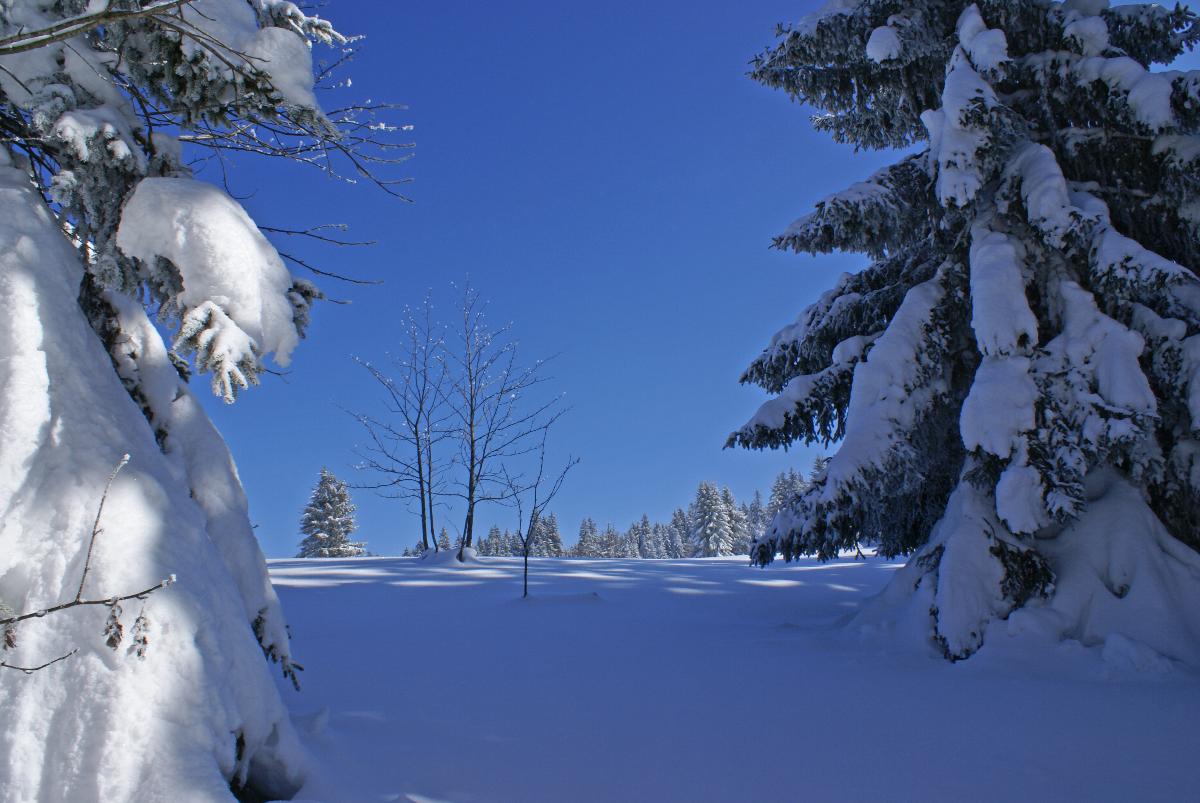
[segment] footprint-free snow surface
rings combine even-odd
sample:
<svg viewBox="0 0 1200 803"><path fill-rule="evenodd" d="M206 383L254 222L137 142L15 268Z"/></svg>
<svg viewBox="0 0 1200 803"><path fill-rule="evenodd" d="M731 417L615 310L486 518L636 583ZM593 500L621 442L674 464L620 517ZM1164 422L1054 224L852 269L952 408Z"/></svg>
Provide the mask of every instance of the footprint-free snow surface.
<svg viewBox="0 0 1200 803"><path fill-rule="evenodd" d="M1193 751L1200 732L1200 678L1184 667L1090 647L1074 642L1036 647L994 636L973 659L951 665L930 647L838 625L884 585L898 565L878 559L804 562L752 570L742 558L666 561L531 559L531 599L520 600L520 560L488 557L464 566L436 559L370 558L346 560L276 560L269 567L292 628L294 653L306 666L302 692L284 694L317 767L301 797L329 801L623 801L1058 800L1196 800L1200 770Z"/></svg>

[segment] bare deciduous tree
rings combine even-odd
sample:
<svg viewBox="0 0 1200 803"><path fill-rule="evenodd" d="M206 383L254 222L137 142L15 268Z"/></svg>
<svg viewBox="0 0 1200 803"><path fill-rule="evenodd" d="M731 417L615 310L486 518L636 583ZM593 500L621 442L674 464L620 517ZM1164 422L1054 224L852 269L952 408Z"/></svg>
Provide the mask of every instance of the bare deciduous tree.
<svg viewBox="0 0 1200 803"><path fill-rule="evenodd" d="M369 362L358 361L384 389L387 395L386 408L390 418L386 420L363 414L353 414L367 431L371 443L360 450L360 468L383 477L382 481L355 486L373 489L387 496L418 500L420 511L422 544L424 549L439 550L435 522L436 500L445 491L444 462L436 459L435 447L450 435L445 393L447 372L443 328L433 322L433 303L427 293L419 313L407 308L404 321L406 342L403 356L394 360L397 377L393 377Z"/></svg>
<svg viewBox="0 0 1200 803"><path fill-rule="evenodd" d="M452 498L463 503L464 522L457 540L459 561L465 549L473 547L476 512L480 504L526 505L525 497L532 492L532 509L539 517L563 478L547 485L544 449L547 432L562 414L561 397L537 400L532 391L548 379L542 375L545 359L523 368L518 362L517 344L510 336L510 325L493 327L486 318L487 305L469 284L463 288L453 340L447 343L446 328L434 323L432 302L428 295L418 313L406 313L404 356L395 361L395 377L368 362L359 362L386 391L386 418L353 413L368 433L369 443L359 449L360 467L381 477L378 482L359 485L392 497L419 500L423 548L442 546L436 538L435 513L441 500ZM517 464L535 460L537 473L516 471Z"/></svg>
<svg viewBox="0 0 1200 803"><path fill-rule="evenodd" d="M507 483L517 514L518 524L517 533L521 541L523 561L523 598L529 597L529 558L532 545L539 530L544 512L561 488L570 470L580 461L576 458L569 457L559 473L551 477L546 470L546 442L551 428L564 411L558 410L540 429L540 438L536 451L536 469L527 481L518 476L507 476ZM528 499L528 517L523 516Z"/></svg>
<svg viewBox="0 0 1200 803"><path fill-rule="evenodd" d="M461 561L464 549L472 547L476 509L481 503L511 503L515 493L506 462L534 452L540 443L539 439L562 411L555 412L559 399L530 404L528 397L534 388L547 380L540 373L547 361L541 360L526 368L517 363L517 343L509 337L510 325L493 328L486 318L486 304L469 284L464 287L456 347L449 350L450 378L448 384L448 399L459 441L459 474L451 493L463 501L465 508L464 524L458 556Z"/></svg>

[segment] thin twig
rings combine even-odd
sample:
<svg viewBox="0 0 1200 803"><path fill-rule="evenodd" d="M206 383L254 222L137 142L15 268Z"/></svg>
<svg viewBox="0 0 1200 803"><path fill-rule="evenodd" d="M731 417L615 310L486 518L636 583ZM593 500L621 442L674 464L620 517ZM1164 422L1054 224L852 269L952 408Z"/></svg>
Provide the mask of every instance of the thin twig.
<svg viewBox="0 0 1200 803"><path fill-rule="evenodd" d="M99 503L97 512L91 534L84 566L75 602L79 603L83 596L84 586L89 572L94 546L98 536L101 531L100 521L104 506L111 486L117 475L130 459L130 455L125 453L109 476Z"/></svg>
<svg viewBox="0 0 1200 803"><path fill-rule="evenodd" d="M0 668L13 669L28 675L71 657L78 652L78 647L76 649L40 665L33 667L25 667L11 664L4 662L0 662Z"/></svg>
<svg viewBox="0 0 1200 803"><path fill-rule="evenodd" d="M122 596L100 599L78 599L40 610L0 620L0 625L14 624L26 620L43 617L56 612L76 607L102 605L109 606L133 599L145 600L151 593L175 583L175 575L172 574L160 582L141 591Z"/></svg>

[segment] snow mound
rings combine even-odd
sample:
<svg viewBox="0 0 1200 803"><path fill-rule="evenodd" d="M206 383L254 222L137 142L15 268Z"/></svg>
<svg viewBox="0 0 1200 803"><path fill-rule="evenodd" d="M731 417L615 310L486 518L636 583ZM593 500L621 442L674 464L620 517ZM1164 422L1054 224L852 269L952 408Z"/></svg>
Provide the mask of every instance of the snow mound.
<svg viewBox="0 0 1200 803"><path fill-rule="evenodd" d="M1106 473L1090 478L1094 493L1101 493L1077 521L1052 540L1038 547L1049 560L1056 574L1056 590L1048 605L1030 612L1045 619L1064 638L1073 638L1089 646L1104 645L1113 634L1139 643L1161 655L1200 668L1200 555L1171 536L1165 529L1136 489L1114 474Z"/></svg>
<svg viewBox="0 0 1200 803"><path fill-rule="evenodd" d="M178 269L183 287L175 299L183 312L198 311L225 314L249 340L257 354L274 353L276 361L285 366L300 339L294 320L294 307L287 295L294 281L273 246L266 239L243 208L219 188L193 179L150 177L141 181L124 207L117 236L118 247L127 255L152 265L159 256L168 260ZM233 353L247 350L242 345L232 344L227 350Z"/></svg>
<svg viewBox="0 0 1200 803"><path fill-rule="evenodd" d="M1137 489L1109 470L1088 477L1091 500L1082 516L1055 537L1036 540L1036 548L1055 575L1049 599L1031 601L1006 618L988 622L989 617L1005 615L1000 597L986 591L998 588L1005 578L981 547L977 528L968 541L951 548L963 535L961 525L952 532L940 523L930 546L946 545L941 560L977 559L978 565L964 575L975 579L965 588L941 588L926 549L911 559L880 594L868 601L848 624L863 634L887 634L898 642L933 644L934 629L976 637L984 656L991 641L1005 639L1008 647L1026 644L1032 652L1041 649L1034 642L1076 642L1099 651L1105 663L1119 670L1162 672L1178 664L1200 669L1200 556L1167 533ZM963 518L964 510L998 533L1001 529L984 505L970 505L962 511L961 486L948 507L946 522ZM963 621L936 623L930 611L939 609Z"/></svg>
<svg viewBox="0 0 1200 803"><path fill-rule="evenodd" d="M889 26L882 26L873 30L866 44L866 52L867 58L876 63L881 63L898 58L902 50L902 45L897 28Z"/></svg>
<svg viewBox="0 0 1200 803"><path fill-rule="evenodd" d="M196 58L209 56L208 43L214 41L223 43L228 48L221 50L221 59L210 58L210 62L227 62L223 68L230 74L236 69L255 69L266 73L285 105L314 109L319 108L313 90L314 82L311 52L306 41L295 32L275 27L259 28L252 5L241 0L193 0L180 8L180 14L191 28L202 33L201 37L184 37L181 44L187 54Z"/></svg>
<svg viewBox="0 0 1200 803"><path fill-rule="evenodd" d="M486 562L479 559L477 552L474 548L467 547L462 549L462 561L458 559L459 549L442 549L436 552L428 551L421 559L424 565L435 566L454 566L461 567L482 565Z"/></svg>

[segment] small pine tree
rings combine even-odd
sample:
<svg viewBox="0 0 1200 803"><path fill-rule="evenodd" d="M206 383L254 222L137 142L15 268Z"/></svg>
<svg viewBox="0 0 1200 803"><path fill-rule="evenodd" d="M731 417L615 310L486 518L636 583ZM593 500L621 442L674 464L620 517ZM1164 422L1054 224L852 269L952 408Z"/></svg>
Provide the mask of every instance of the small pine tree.
<svg viewBox="0 0 1200 803"><path fill-rule="evenodd" d="M448 550L452 548L451 541L447 530L443 527L440 532L437 542L437 546L439 550Z"/></svg>
<svg viewBox="0 0 1200 803"><path fill-rule="evenodd" d="M336 558L357 557L365 555L365 543L348 541L348 537L356 528L354 516L355 507L351 502L345 483L323 467L318 482L302 515L300 530L306 537L301 541L298 556L302 558Z"/></svg>

